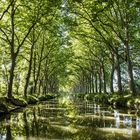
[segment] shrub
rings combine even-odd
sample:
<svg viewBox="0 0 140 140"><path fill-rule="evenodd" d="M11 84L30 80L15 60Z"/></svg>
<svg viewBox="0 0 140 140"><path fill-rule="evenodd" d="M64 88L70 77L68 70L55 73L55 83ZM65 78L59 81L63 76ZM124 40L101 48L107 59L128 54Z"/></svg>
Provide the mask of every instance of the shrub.
<svg viewBox="0 0 140 140"><path fill-rule="evenodd" d="M116 107L126 107L127 103L127 99L122 96L119 96L119 99L118 97L115 103Z"/></svg>
<svg viewBox="0 0 140 140"><path fill-rule="evenodd" d="M24 98L16 97L14 97L8 100L13 104L13 105L23 107L27 106L27 104L26 100L22 99Z"/></svg>
<svg viewBox="0 0 140 140"><path fill-rule="evenodd" d="M83 99L83 101L86 94L84 93L77 93L76 95L79 99Z"/></svg>
<svg viewBox="0 0 140 140"><path fill-rule="evenodd" d="M56 97L52 94L47 94L44 96L48 99L52 99Z"/></svg>
<svg viewBox="0 0 140 140"><path fill-rule="evenodd" d="M134 99L128 99L127 102L127 107L134 109L135 105L134 107Z"/></svg>
<svg viewBox="0 0 140 140"><path fill-rule="evenodd" d="M43 95L41 97L40 95L38 99L40 100L38 101L46 101L46 97Z"/></svg>
<svg viewBox="0 0 140 140"><path fill-rule="evenodd" d="M134 102L135 108L139 110L140 108L140 97L136 97L134 100Z"/></svg>
<svg viewBox="0 0 140 140"><path fill-rule="evenodd" d="M28 94L27 99L28 104L34 104L38 102L38 100L35 96L31 95L29 95Z"/></svg>
<svg viewBox="0 0 140 140"><path fill-rule="evenodd" d="M6 112L7 114L8 110L8 109L5 102L1 97L0 100L0 113L5 113Z"/></svg>
<svg viewBox="0 0 140 140"><path fill-rule="evenodd" d="M39 97L39 101L44 101L55 98L55 95L51 94L45 94L47 95L43 95Z"/></svg>
<svg viewBox="0 0 140 140"><path fill-rule="evenodd" d="M87 100L93 101L95 99L94 94L86 94L84 98Z"/></svg>

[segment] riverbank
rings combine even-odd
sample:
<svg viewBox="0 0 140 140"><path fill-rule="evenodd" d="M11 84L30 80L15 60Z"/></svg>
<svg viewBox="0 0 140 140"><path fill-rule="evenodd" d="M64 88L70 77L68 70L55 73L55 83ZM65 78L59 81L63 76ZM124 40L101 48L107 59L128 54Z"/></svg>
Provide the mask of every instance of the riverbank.
<svg viewBox="0 0 140 140"><path fill-rule="evenodd" d="M104 93L98 94L100 93L92 93L88 94L77 94L76 96L81 99L86 100L92 101L97 103L102 104L110 105L115 108L123 108L134 109L139 110L140 108L140 96L132 96L132 94L128 93L119 94L119 93L106 94Z"/></svg>
<svg viewBox="0 0 140 140"><path fill-rule="evenodd" d="M6 97L0 97L0 114L6 114L11 112L22 107L25 107L31 104L35 104L42 101L45 101L56 98L56 95L54 94L48 94L44 96L44 95L38 97L38 98L34 96L30 95L26 97L28 98L14 97L10 98L10 99Z"/></svg>

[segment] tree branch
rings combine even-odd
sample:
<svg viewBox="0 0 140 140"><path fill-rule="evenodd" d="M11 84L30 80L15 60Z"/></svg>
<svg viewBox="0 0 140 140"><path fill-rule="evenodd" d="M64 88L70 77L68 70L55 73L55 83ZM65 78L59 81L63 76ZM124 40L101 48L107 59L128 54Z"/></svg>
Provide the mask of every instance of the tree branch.
<svg viewBox="0 0 140 140"><path fill-rule="evenodd" d="M10 3L7 7L3 12L0 18L1 21L4 16L6 12L8 12L9 9L12 4L13 4L14 0L10 0L12 1Z"/></svg>

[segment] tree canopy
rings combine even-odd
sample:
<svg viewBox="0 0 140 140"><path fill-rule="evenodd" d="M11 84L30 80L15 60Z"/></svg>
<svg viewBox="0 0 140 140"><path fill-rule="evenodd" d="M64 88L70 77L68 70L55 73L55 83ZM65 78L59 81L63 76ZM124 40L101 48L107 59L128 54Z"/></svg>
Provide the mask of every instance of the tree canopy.
<svg viewBox="0 0 140 140"><path fill-rule="evenodd" d="M86 93L110 93L119 92L123 94L123 92L128 91L133 95L137 95L140 89L140 32L140 2L135 0L134 1L128 0L123 1L119 0L91 0L50 0L1 0L0 11L0 82L0 94L9 98L18 95L26 97L31 94L36 96L45 95L50 92L53 93L57 93L64 90L68 91Z"/></svg>

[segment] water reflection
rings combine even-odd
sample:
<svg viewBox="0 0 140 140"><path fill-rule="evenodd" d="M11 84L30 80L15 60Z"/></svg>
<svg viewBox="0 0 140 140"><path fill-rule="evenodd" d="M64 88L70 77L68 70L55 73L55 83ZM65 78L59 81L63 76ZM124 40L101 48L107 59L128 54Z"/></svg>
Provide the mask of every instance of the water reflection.
<svg viewBox="0 0 140 140"><path fill-rule="evenodd" d="M11 116L8 114L6 117L6 124L5 122L6 128L6 132L3 138L3 139L8 140L12 140L13 139L11 131Z"/></svg>
<svg viewBox="0 0 140 140"><path fill-rule="evenodd" d="M20 139L29 140L33 139L36 140L53 139L84 140L88 140L86 139L93 140L124 140L133 139L138 140L140 133L140 118L138 117L134 119L135 116L128 115L127 113L123 113L117 110L109 110L111 109L101 107L101 106L89 101L85 102L78 102L74 103L67 99L66 101L64 98L62 103L60 100L54 100L37 105L33 107L30 107L24 110L22 110L17 113L10 114L5 117L5 119L0 122L0 140L16 140Z"/></svg>
<svg viewBox="0 0 140 140"><path fill-rule="evenodd" d="M120 115L118 111L114 110L115 123L115 127L118 128L120 127Z"/></svg>
<svg viewBox="0 0 140 140"><path fill-rule="evenodd" d="M136 119L136 131L140 132L140 118L138 116Z"/></svg>
<svg viewBox="0 0 140 140"><path fill-rule="evenodd" d="M132 117L130 116L124 116L126 115L123 116L124 118L123 124L124 122L124 127L132 127Z"/></svg>
<svg viewBox="0 0 140 140"><path fill-rule="evenodd" d="M28 138L30 133L29 130L29 125L27 119L27 113L25 111L23 114L23 124L25 132L26 137Z"/></svg>

